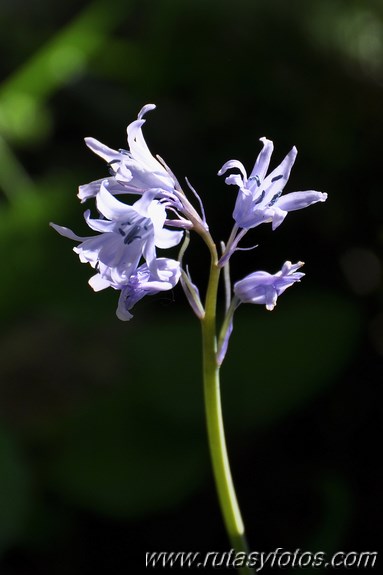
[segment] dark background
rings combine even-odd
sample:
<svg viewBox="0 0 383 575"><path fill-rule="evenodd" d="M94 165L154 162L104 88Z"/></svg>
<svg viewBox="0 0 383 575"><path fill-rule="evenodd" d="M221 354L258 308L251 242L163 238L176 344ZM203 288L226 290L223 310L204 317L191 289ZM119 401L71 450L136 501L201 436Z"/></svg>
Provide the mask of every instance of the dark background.
<svg viewBox="0 0 383 575"><path fill-rule="evenodd" d="M106 166L84 146L83 136L93 136L114 148L126 147L126 127L146 102L158 104L143 130L151 150L164 158L181 181L186 175L203 198L210 227L217 240L227 238L236 191L215 175L226 159L239 158L250 170L260 149L259 137L266 136L275 142L274 167L295 144L300 151L286 191L314 189L328 192L328 202L291 214L274 233L267 225L253 231L243 243L260 247L233 257L232 273L234 281L259 268L275 273L286 259L305 261L306 278L282 297L272 315L260 306L242 306L237 312L233 337L222 375L224 413L234 478L252 550L370 551L379 549L381 525L382 356L383 352L382 263L383 4L379 1L335 0L241 0L75 1L53 4L43 0L2 0L0 115L0 252L2 265L0 295L0 570L3 575L86 575L126 573L144 566L144 550L229 550L214 491L206 441L200 373L199 327L179 289L143 300L134 310L135 317L128 325L115 319L117 295L112 289L95 295L87 284L92 269L79 263L72 244L48 228L49 220L87 234L76 192L78 185L107 175ZM208 258L196 237L187 257L193 278L204 292Z"/></svg>

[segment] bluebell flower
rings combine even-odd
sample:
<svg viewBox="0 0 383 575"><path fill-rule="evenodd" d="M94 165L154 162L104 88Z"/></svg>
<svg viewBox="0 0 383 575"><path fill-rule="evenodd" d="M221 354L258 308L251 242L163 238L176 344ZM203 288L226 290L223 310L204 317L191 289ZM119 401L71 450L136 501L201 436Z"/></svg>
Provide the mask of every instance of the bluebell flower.
<svg viewBox="0 0 383 575"><path fill-rule="evenodd" d="M291 193L281 196L288 179L298 151L294 146L278 167L273 170L268 176L267 173L273 149L273 142L265 138L261 138L264 147L258 156L249 178L242 163L237 160L231 160L225 163L217 175L221 175L230 169L238 169L241 174L231 174L224 180L228 184L239 186L239 190L233 214L237 227L246 230L253 228L263 223L271 222L273 231L282 223L288 212L304 208L316 202L322 202L326 200L328 194L310 190Z"/></svg>
<svg viewBox="0 0 383 575"><path fill-rule="evenodd" d="M104 279L115 287L119 286L124 287L128 282L131 275L135 273L142 257L144 258L151 273L155 278L159 273L157 267L156 248L169 248L178 244L182 240L183 232L169 230L163 227L166 219L166 211L164 207L159 201L154 199L155 191L145 193L131 206L122 203L109 192L107 188L108 183L104 182L96 196L96 206L103 219L91 219L89 209L83 214L89 227L100 234L84 237L79 236L66 227L50 224L59 234L81 243L73 249L79 256L81 262L88 263L97 270Z"/></svg>
<svg viewBox="0 0 383 575"><path fill-rule="evenodd" d="M111 176L108 180L108 189L112 194L133 193L141 194L148 190L157 189L157 195L172 195L177 186L177 181L173 174L157 159L151 153L142 134L142 127L145 122L144 115L149 111L155 109L155 104L148 104L140 110L137 119L127 126L127 137L129 150L116 150L112 149L93 138L84 138L87 146L108 163ZM83 201L96 195L103 180L98 180L79 187L78 197Z"/></svg>
<svg viewBox="0 0 383 575"><path fill-rule="evenodd" d="M304 265L302 261L292 265L290 261L286 261L279 272L273 274L263 271L253 272L233 285L234 296L227 311L218 340L216 359L218 366L222 364L227 351L229 340L233 330L233 319L235 311L241 303L249 303L265 305L268 310L273 310L276 305L277 299L286 289L302 278L306 274L295 271Z"/></svg>
<svg viewBox="0 0 383 575"><path fill-rule="evenodd" d="M302 278L306 274L295 271L303 265L303 261L293 264L287 260L283 265L281 270L274 274L263 271L258 271L250 274L243 279L234 284L234 292L237 299L240 303L251 303L265 305L268 310L273 310L276 304L278 296L282 294L286 289Z"/></svg>
<svg viewBox="0 0 383 575"><path fill-rule="evenodd" d="M147 264L141 265L130 277L126 285L121 291L116 313L118 318L123 321L128 321L133 317L130 311L139 300L148 295L153 295L162 291L166 291L171 289L176 285L180 278L181 273L180 262L167 258L158 258L156 264L157 274L153 275Z"/></svg>
<svg viewBox="0 0 383 575"><path fill-rule="evenodd" d="M155 158L151 153L142 134L142 127L145 122L144 115L149 111L155 109L155 104L148 104L141 109L138 115L138 119L129 124L127 131L129 150L116 150L112 149L93 138L85 138L86 143L90 149L104 159L108 164L111 174L109 178L97 180L79 187L78 196L82 202L97 195L101 186L106 184L109 192L113 195L128 194L143 194L151 192L155 198L161 199L164 207L173 213L176 217L167 221L167 225L185 229L199 229L208 231L201 200L193 188L188 184L201 205L202 218L187 198L171 170L159 156Z"/></svg>

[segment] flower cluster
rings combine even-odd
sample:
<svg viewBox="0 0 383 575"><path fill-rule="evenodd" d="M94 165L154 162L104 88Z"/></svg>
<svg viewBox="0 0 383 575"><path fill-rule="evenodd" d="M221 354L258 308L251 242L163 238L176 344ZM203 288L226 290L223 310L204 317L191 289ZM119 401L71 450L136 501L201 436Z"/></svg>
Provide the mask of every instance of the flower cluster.
<svg viewBox="0 0 383 575"><path fill-rule="evenodd" d="M189 240L186 238L178 260L157 256L157 249L168 249L180 244L186 230L192 230L200 235L213 253L215 245L210 235L201 200L193 188L188 184L199 203L200 211L194 208L172 172L160 157L152 155L142 134L145 113L156 107L149 103L139 112L138 118L127 127L128 150L114 150L92 138L85 138L87 146L109 164L109 177L80 186L78 196L82 203L94 198L98 217L93 219L89 209L84 214L87 225L97 234L81 237L66 227L50 224L58 233L79 243L74 249L83 263L89 263L97 273L88 281L95 292L110 287L120 292L117 315L122 321L131 319L130 309L145 296L172 289L179 280L193 310L201 320L204 316L204 308L201 302L198 289L191 280L188 270L182 269L182 258ZM261 138L263 146L249 177L242 163L236 160L226 162L217 175L221 175L232 169L240 171L226 177L225 183L239 187L233 214L234 224L219 261L214 262L217 268L225 268L230 258L238 248L239 242L249 230L269 221L273 230L280 226L289 211L298 210L327 199L327 194L311 190L282 195L298 151L293 147L278 167L267 174L274 144L266 138ZM226 327L222 336L221 357L224 352L232 327L232 312L241 303L263 304L269 311L275 307L278 296L305 274L296 271L304 264L287 261L275 275L264 271L255 271L234 284L232 298L231 285L227 286L228 314L224 323ZM131 205L115 196L138 197Z"/></svg>
<svg viewBox="0 0 383 575"><path fill-rule="evenodd" d="M97 272L88 282L96 292L109 287L121 291L116 315L122 320L129 320L132 316L130 311L137 301L146 295L172 289L177 283L181 274L180 263L172 258L157 257L156 248L167 249L178 245L182 239L185 223L193 226L188 216L200 221L197 214L184 198L174 177L149 151L142 133L143 117L146 111L153 109L154 105L148 105L141 110L137 119L128 126L128 142L130 149L115 151L91 138L86 139L87 145L108 163L112 173L111 177L80 186L78 194L81 202L94 197L99 217L93 220L88 209L83 213L88 226L99 234L85 237L79 236L66 227L50 224L58 233L80 243L74 249L83 263L89 263ZM120 194L133 194L141 196L131 206L114 197ZM172 209L177 218L167 222L167 209ZM180 230L172 230L164 227L166 223L175 224Z"/></svg>

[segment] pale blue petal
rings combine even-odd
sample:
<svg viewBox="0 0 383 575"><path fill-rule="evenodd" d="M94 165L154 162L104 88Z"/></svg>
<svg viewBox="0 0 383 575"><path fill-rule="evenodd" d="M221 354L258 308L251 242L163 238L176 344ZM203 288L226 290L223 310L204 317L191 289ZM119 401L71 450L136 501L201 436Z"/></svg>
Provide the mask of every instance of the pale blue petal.
<svg viewBox="0 0 383 575"><path fill-rule="evenodd" d="M104 278L98 273L90 278L88 282L89 284L95 292L97 292L107 288L111 285L109 281Z"/></svg>
<svg viewBox="0 0 383 575"><path fill-rule="evenodd" d="M326 201L327 197L327 193L323 193L316 191L311 190L307 191L293 192L280 197L277 201L275 205L279 208L287 212L302 209L311 205L317 202L322 202Z"/></svg>
<svg viewBox="0 0 383 575"><path fill-rule="evenodd" d="M83 202L88 199L92 197L95 197L99 190L102 182L104 181L104 179L100 179L89 183L88 184L80 185L78 189L78 195L79 199Z"/></svg>
<svg viewBox="0 0 383 575"><path fill-rule="evenodd" d="M79 187L77 197L83 202L92 197L95 197L100 190L102 184L104 184L108 191L113 195L126 194L139 193L139 191L133 191L125 186L129 183L126 179L120 183L115 176L109 178L105 178L94 181L87 184L81 185Z"/></svg>
<svg viewBox="0 0 383 575"><path fill-rule="evenodd" d="M243 178L238 174L232 174L225 178L225 183L228 185L235 185L241 188L245 185L244 182Z"/></svg>
<svg viewBox="0 0 383 575"><path fill-rule="evenodd" d="M84 217L89 227L94 230L102 233L106 232L110 232L114 231L116 224L108 220L102 219L92 219L90 216L90 210L86 210L84 213Z"/></svg>
<svg viewBox="0 0 383 575"><path fill-rule="evenodd" d="M144 243L143 250L142 254L151 272L154 276L158 277L158 269L156 257L156 253L154 239L155 238L151 237Z"/></svg>
<svg viewBox="0 0 383 575"><path fill-rule="evenodd" d="M97 263L97 261L101 261L108 266L113 266L118 264L121 259L121 253L123 245L119 238L116 234L101 234L87 239L73 249L79 255L81 262Z"/></svg>
<svg viewBox="0 0 383 575"><path fill-rule="evenodd" d="M272 217L272 230L274 230L281 225L285 218L288 212L283 210L282 210L279 206L274 208L274 213Z"/></svg>
<svg viewBox="0 0 383 575"><path fill-rule="evenodd" d="M295 264L292 264L291 261L286 261L283 265L281 270L281 274L284 275L289 275L287 274L295 273L298 269L304 265L304 262L300 261ZM301 273L302 276L306 274Z"/></svg>
<svg viewBox="0 0 383 575"><path fill-rule="evenodd" d="M246 170L244 166L240 161L236 160L228 160L222 167L219 171L218 174L219 176L224 174L227 170L235 168L239 169L245 181L247 178L247 174Z"/></svg>
<svg viewBox="0 0 383 575"><path fill-rule="evenodd" d="M137 214L134 208L123 203L118 200L108 191L106 187L103 182L99 191L96 196L96 202L97 208L101 214L110 220L115 220L120 221L125 219L129 220L129 216L133 216Z"/></svg>
<svg viewBox="0 0 383 575"><path fill-rule="evenodd" d="M171 285L169 287L174 287L178 282L180 278L181 274L181 267L179 261L172 259L163 257L165 258L157 258L157 264L158 274L164 285L166 282ZM161 287L161 290L167 289L165 287Z"/></svg>
<svg viewBox="0 0 383 575"><path fill-rule="evenodd" d="M88 239L80 236L79 236L73 232L73 231L66 227L55 224L51 222L49 225L54 229L61 235L70 239L77 241L82 241L86 239Z"/></svg>
<svg viewBox="0 0 383 575"><path fill-rule="evenodd" d="M129 160L129 163L126 163L127 169L131 174L129 181L125 178L120 176L120 170L117 171L115 175L116 179L122 182L133 192L138 193L142 193L148 190L157 189L157 196L163 195L163 191L167 191L172 192L175 187L175 183L173 179L164 169L160 171L158 163L157 169L149 168L145 165L135 160Z"/></svg>
<svg viewBox="0 0 383 575"><path fill-rule="evenodd" d="M86 145L95 153L108 162L108 163L112 161L120 158L120 154L118 151L114 150L103 144L94 138L88 136L85 140Z"/></svg>
<svg viewBox="0 0 383 575"><path fill-rule="evenodd" d="M163 228L155 233L155 245L159 248L163 249L167 249L175 246L179 244L183 237L183 231L176 231L170 230Z"/></svg>
<svg viewBox="0 0 383 575"><path fill-rule="evenodd" d="M128 321L133 318L133 315L128 311L126 301L127 296L126 295L127 289L121 291L116 312L117 317L122 321ZM130 310L134 305L135 301L130 307Z"/></svg>
<svg viewBox="0 0 383 575"><path fill-rule="evenodd" d="M253 213L253 200L252 196L245 192L244 190L240 189L237 196L235 205L233 213L233 217L238 227L247 229L252 227L254 218Z"/></svg>
<svg viewBox="0 0 383 575"><path fill-rule="evenodd" d="M138 114L138 119L142 119L145 114L149 111L156 109L156 105L154 104L148 104L144 106L143 106L139 113Z"/></svg>
<svg viewBox="0 0 383 575"><path fill-rule="evenodd" d="M252 292L254 288L263 285L272 283L273 279L273 275L267 272L263 271L258 271L250 274L241 280L237 281L234 285L234 290L235 294L242 300L240 301L245 301L250 298L253 297Z"/></svg>
<svg viewBox="0 0 383 575"><path fill-rule="evenodd" d="M130 124L127 129L128 143L131 154L135 161L139 163L148 171L161 172L165 172L165 170L157 160L152 155L147 145L142 133L142 127L146 120L136 120Z"/></svg>
<svg viewBox="0 0 383 575"><path fill-rule="evenodd" d="M159 191L158 189L151 189L153 190L148 190L142 194L141 198L135 202L133 207L138 213L144 217L151 217L155 226L159 221L162 228L166 218L166 212L164 207L158 202L153 202L154 198L158 195Z"/></svg>
<svg viewBox="0 0 383 575"><path fill-rule="evenodd" d="M261 208L253 210L252 216L252 220L248 222L248 228L253 228L264 223L272 222L275 213L275 209L265 207L267 208Z"/></svg>
<svg viewBox="0 0 383 575"><path fill-rule="evenodd" d="M120 182L123 184L127 184L131 182L133 178L132 172L128 166L128 162L133 161L125 157L120 160L118 164L114 164L112 167L114 172L114 176L118 182Z"/></svg>
<svg viewBox="0 0 383 575"><path fill-rule="evenodd" d="M270 311L273 310L276 304L278 295L276 290L274 286L270 286L266 288L265 293L265 301L266 309Z"/></svg>
<svg viewBox="0 0 383 575"><path fill-rule="evenodd" d="M297 154L297 150L294 146L278 167L271 172L264 180L262 184L262 189L266 192L260 205L265 206L274 200L283 190L288 179Z"/></svg>
<svg viewBox="0 0 383 575"><path fill-rule="evenodd" d="M105 242L104 236L105 235L101 234L99 235L87 238L77 246L73 249L79 256L81 263L90 263L94 268L99 260L99 254Z"/></svg>
<svg viewBox="0 0 383 575"><path fill-rule="evenodd" d="M167 258L157 258L156 263L158 273L158 277L151 275L145 280L140 283L141 287L146 290L148 294L154 294L162 291L166 291L172 289L176 285L180 278L181 272L180 264L178 261Z"/></svg>
<svg viewBox="0 0 383 575"><path fill-rule="evenodd" d="M260 182L264 179L268 170L272 153L274 148L273 142L264 137L259 139L263 144L263 149L259 154L249 178L249 180L252 178L258 177Z"/></svg>

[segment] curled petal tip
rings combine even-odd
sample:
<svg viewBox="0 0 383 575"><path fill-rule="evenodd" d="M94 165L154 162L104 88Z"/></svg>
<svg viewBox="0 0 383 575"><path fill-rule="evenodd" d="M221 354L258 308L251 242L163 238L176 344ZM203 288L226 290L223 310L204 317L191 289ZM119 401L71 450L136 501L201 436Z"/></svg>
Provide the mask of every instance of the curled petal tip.
<svg viewBox="0 0 383 575"><path fill-rule="evenodd" d="M263 137L259 138L259 142L260 140L264 145L269 144L273 145L273 141L269 139L266 137Z"/></svg>
<svg viewBox="0 0 383 575"><path fill-rule="evenodd" d="M149 111L153 110L157 107L156 106L155 104L148 104L144 106L143 106L138 115L138 119L142 119L145 114Z"/></svg>
<svg viewBox="0 0 383 575"><path fill-rule="evenodd" d="M230 169L238 169L244 178L247 179L247 174L244 166L241 161L235 160L229 160L222 166L218 173L219 176L224 174L224 173Z"/></svg>

